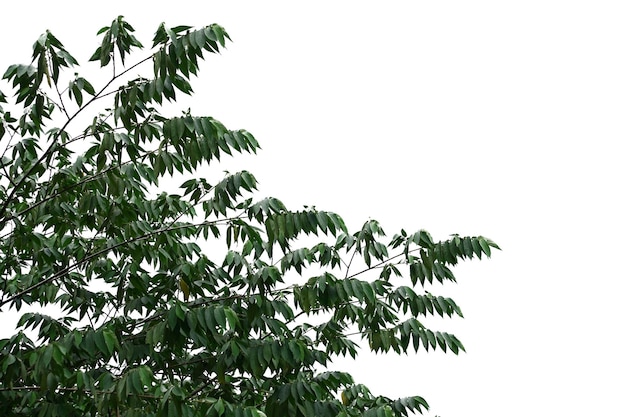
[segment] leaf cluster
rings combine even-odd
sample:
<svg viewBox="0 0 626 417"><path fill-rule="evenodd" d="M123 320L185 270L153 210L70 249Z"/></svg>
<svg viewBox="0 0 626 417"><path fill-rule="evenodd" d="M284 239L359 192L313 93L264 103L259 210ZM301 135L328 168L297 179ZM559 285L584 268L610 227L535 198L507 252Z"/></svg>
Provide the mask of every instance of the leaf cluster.
<svg viewBox="0 0 626 417"><path fill-rule="evenodd" d="M98 62L102 71L110 71L110 80L99 87L74 71L80 64L49 31L35 42L31 64L10 66L2 77L15 92L11 97L0 92L0 311L21 312L15 334L0 341L0 409L6 416L347 416L405 416L429 408L421 396L396 399L373 395L348 374L330 370L330 361L339 355L357 357L360 342L375 352L406 353L421 350L464 351L462 343L453 334L429 329L424 322L429 316L462 317L461 309L452 299L430 293L425 287L456 279L451 268L461 260L490 255L497 244L483 237L457 236L437 242L424 230L410 234L402 230L389 239L377 220L366 221L360 230L350 232L339 214L310 207L291 211L277 197L256 198L257 180L248 170L205 179L198 174L227 156L258 151L259 143L247 130L230 130L213 117L192 115L189 110L174 118L162 115L162 103L192 92L191 80L205 54L221 51L230 37L219 24L202 28L158 26L148 55L130 64L131 57L146 48L133 34L134 30L121 16L99 31L101 42L89 60ZM126 75L146 63L144 75L125 81ZM89 112L94 117L84 126L77 115ZM176 193L162 184L178 180ZM21 107L19 119L10 112Z"/></svg>

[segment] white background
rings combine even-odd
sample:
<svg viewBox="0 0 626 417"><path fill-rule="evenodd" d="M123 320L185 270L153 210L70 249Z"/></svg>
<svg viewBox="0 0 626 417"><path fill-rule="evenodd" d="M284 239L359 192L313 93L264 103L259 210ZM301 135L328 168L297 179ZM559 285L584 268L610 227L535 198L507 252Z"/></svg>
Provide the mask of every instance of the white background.
<svg viewBox="0 0 626 417"><path fill-rule="evenodd" d="M439 352L406 356L362 354L356 362L336 361L336 369L348 370L376 393L390 396L423 395L432 406L431 416L624 416L624 277L623 262L625 223L623 143L626 102L626 5L619 1L355 1L179 2L109 1L101 2L39 1L2 4L0 67L30 61L31 44L48 27L83 64L97 47L96 31L123 13L147 46L158 24L203 26L214 22L224 26L234 41L221 56L210 56L194 87L197 94L180 109L191 106L194 114L214 116L232 129L245 128L254 134L264 149L257 157L238 160L261 181L260 195L275 195L295 210L306 204L341 214L353 230L370 217L379 220L390 236L402 227L412 232L424 227L440 240L452 233L488 236L504 248L490 260L465 263L455 270L460 283L434 288L432 292L456 298L467 318L431 322L436 328L457 334L468 350L457 357Z"/></svg>

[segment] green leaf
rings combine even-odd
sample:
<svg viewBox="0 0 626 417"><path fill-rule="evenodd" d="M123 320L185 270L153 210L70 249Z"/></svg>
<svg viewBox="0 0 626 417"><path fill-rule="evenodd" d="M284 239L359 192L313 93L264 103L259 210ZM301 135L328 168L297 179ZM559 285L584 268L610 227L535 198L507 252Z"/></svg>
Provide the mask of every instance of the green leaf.
<svg viewBox="0 0 626 417"><path fill-rule="evenodd" d="M113 354L114 351L117 344L117 339L114 333L109 329L103 329L102 334L107 349L106 351L109 355Z"/></svg>

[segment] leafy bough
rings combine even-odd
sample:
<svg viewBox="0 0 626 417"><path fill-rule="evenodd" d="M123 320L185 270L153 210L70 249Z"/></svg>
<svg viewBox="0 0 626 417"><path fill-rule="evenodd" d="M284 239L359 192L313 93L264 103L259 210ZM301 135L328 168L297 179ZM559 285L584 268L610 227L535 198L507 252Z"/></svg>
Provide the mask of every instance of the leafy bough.
<svg viewBox="0 0 626 417"><path fill-rule="evenodd" d="M0 402L4 416L80 416L405 416L429 408L422 396L398 399L376 396L346 373L329 370L335 356L357 356L362 340L375 352L398 352L439 349L457 354L465 348L453 334L428 329L423 321L429 316L462 317L461 309L452 299L432 294L425 287L456 280L451 268L461 260L490 255L496 244L487 238L453 236L437 243L425 230L410 234L403 230L388 240L379 222L369 220L356 232L349 233L340 215L310 207L291 211L277 198L254 199L258 180L248 171L228 173L221 179L199 177L195 172L238 153L256 153L260 144L246 130L230 130L211 116L193 116L189 110L174 118L161 115L163 103L192 92L191 81L204 54L219 52L230 37L218 24L202 28L158 26L149 55L127 66L127 59L144 46L133 36L133 27L120 17L98 32L103 38L90 60L111 71L109 79L99 90L81 74L65 75L79 63L49 31L34 43L32 64L9 66L3 77L15 91L12 102L0 91L0 310L21 313L15 334L0 341ZM132 71L151 65L148 73L126 81ZM180 178L180 194L169 192L167 185ZM77 129L89 110L93 115L92 121ZM11 113L21 106L19 119Z"/></svg>

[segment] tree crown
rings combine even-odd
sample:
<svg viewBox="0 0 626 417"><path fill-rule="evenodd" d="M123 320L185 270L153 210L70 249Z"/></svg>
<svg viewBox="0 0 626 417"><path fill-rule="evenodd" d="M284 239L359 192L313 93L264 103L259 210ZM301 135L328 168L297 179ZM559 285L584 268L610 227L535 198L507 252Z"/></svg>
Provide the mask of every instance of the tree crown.
<svg viewBox="0 0 626 417"><path fill-rule="evenodd" d="M424 229L411 234L402 230L388 239L380 223L369 219L360 230L349 232L339 214L310 207L290 211L277 197L254 199L258 180L248 171L229 173L218 179L198 177L199 168L218 163L223 156L256 152L260 146L251 132L229 129L214 118L185 112L177 117L164 117L160 111L165 101L175 102L178 94L192 94L191 80L205 54L220 52L230 36L216 23L203 28L158 26L147 57L130 61L144 46L133 34L134 28L120 16L98 32L102 41L90 59L110 73L110 79L97 88L75 71L80 64L48 30L34 44L31 64L11 65L2 76L14 90L13 98L0 92L0 278L0 311L25 311L20 317L16 334L0 341L0 407L11 416L403 416L429 407L421 396L396 399L376 396L346 373L329 370L328 363L337 355L357 356L359 343L376 352L442 349L457 354L465 348L453 334L428 329L422 322L430 315L463 317L460 307L451 299L429 293L424 286L456 280L450 267L467 258L489 256L498 246L488 238L455 236L436 242ZM162 184L178 181L180 193L167 191ZM146 66L148 75L129 79L131 72Z"/></svg>

